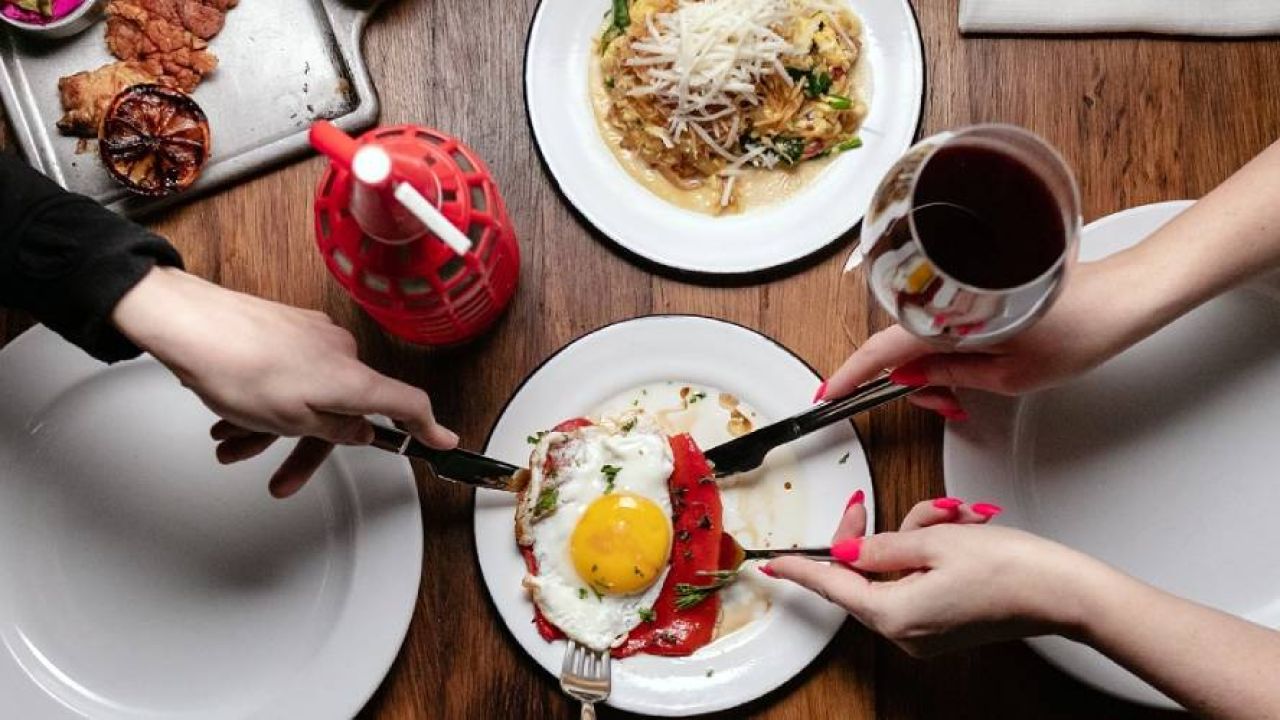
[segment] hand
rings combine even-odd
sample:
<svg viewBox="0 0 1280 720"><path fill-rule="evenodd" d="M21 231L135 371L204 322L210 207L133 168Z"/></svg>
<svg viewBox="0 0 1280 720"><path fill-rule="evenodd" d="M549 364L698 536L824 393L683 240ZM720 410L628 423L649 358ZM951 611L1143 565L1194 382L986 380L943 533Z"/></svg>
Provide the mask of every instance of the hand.
<svg viewBox="0 0 1280 720"><path fill-rule="evenodd" d="M863 538L867 514L861 503L849 506L833 539L833 555L846 561L825 564L795 557L777 558L764 567L765 574L796 582L843 607L866 627L878 632L915 657L926 656L988 642L1049 633L1076 634L1083 625L1086 590L1100 583L1093 578L1107 576L1105 565L1055 543L1009 528L980 527L1000 511L988 504L967 505L947 498L918 504L909 512L899 531ZM878 580L865 575L905 572L898 580Z"/></svg>
<svg viewBox="0 0 1280 720"><path fill-rule="evenodd" d="M355 339L322 313L289 307L225 289L177 270L156 268L118 303L111 320L128 338L162 362L215 413L224 419L211 429L218 460L226 465L259 455L281 436L302 438L268 483L272 495L284 498L298 491L337 444L361 445L372 441L372 428L364 415L381 414L402 422L408 432L432 447L446 449L457 445L457 436L437 423L425 391L379 374L357 360Z"/></svg>
<svg viewBox="0 0 1280 720"><path fill-rule="evenodd" d="M1097 366L1154 330L1136 298L1129 294L1133 274L1141 271L1139 264L1123 254L1106 261L1076 265L1057 303L1037 323L1005 343L957 353L938 348L897 325L871 336L826 383L819 399L841 398L886 370L893 370L892 379L901 385L932 386L909 397L912 403L954 419L963 419L965 413L949 388L965 387L1012 395L1055 385Z"/></svg>

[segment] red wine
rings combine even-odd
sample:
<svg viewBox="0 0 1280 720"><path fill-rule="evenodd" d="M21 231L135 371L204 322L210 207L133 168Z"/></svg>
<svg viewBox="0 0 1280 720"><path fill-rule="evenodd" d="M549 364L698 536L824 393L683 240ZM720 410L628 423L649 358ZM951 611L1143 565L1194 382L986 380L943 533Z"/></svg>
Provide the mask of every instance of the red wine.
<svg viewBox="0 0 1280 720"><path fill-rule="evenodd" d="M1000 290L1016 287L1036 279L1054 266L1065 250L1067 237L1063 216L1050 189L1040 175L1015 156L990 148L974 145L959 145L940 148L927 162L918 180L914 197L914 225L927 256L938 269L959 282L982 289Z"/></svg>

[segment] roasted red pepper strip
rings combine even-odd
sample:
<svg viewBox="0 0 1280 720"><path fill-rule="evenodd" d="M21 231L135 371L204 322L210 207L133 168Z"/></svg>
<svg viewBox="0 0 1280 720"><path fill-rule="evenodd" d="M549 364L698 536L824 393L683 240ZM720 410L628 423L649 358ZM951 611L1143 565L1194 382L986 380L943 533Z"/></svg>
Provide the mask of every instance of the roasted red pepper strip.
<svg viewBox="0 0 1280 720"><path fill-rule="evenodd" d="M633 630L625 643L613 651L614 657L626 657L641 651L655 655L678 656L689 655L712 640L719 611L719 595L714 593L698 604L684 609L676 608L676 585L683 583L699 586L711 584L716 579L708 574L720 569L720 543L723 532L721 499L712 471L703 454L689 434L669 438L674 457L674 469L670 482L673 511L674 536L670 570L653 609L654 620L642 623Z"/></svg>
<svg viewBox="0 0 1280 720"><path fill-rule="evenodd" d="M540 635L547 641L554 641L565 637L562 631L548 620L535 604L534 611L534 623ZM570 432L576 429L595 424L584 418L577 418L565 421L554 427L552 432ZM520 550L530 575L534 576L538 574L537 562L531 547L521 547ZM544 468L544 473L553 475L554 463L551 454L548 454Z"/></svg>
<svg viewBox="0 0 1280 720"><path fill-rule="evenodd" d="M551 432L568 433L574 430L594 425L593 421L583 418L576 418L562 422L554 427ZM553 451L548 453L544 462L543 471L544 475L549 476L555 475L556 471L556 461L555 452Z"/></svg>
<svg viewBox="0 0 1280 720"><path fill-rule="evenodd" d="M591 426L595 424L591 420L584 418L575 418L563 422L553 428L552 432L568 433L580 428Z"/></svg>
<svg viewBox="0 0 1280 720"><path fill-rule="evenodd" d="M535 604L534 609L534 623L537 630L544 639L549 642L565 638L562 631L548 620ZM520 550L530 575L537 576L537 563L532 548L528 547L521 547Z"/></svg>

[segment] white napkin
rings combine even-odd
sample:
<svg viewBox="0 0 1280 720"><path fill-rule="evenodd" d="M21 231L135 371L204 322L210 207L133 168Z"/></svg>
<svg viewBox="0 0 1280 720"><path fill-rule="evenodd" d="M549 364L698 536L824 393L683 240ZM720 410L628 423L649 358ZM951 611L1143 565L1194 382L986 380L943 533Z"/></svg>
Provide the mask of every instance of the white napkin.
<svg viewBox="0 0 1280 720"><path fill-rule="evenodd" d="M961 32L1034 33L1140 32L1218 36L1252 36L1280 34L1280 0L961 0L959 22Z"/></svg>

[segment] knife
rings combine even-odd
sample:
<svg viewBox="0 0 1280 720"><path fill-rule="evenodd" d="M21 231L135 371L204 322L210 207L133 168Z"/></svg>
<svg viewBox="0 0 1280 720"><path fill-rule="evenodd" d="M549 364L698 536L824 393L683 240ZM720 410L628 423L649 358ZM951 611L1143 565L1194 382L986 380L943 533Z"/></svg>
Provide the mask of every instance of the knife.
<svg viewBox="0 0 1280 720"><path fill-rule="evenodd" d="M427 446L402 430L373 423L374 439L371 446L403 456L424 461L435 476L445 480L476 487L481 487L510 492L520 492L528 485L530 478L529 470L465 450L438 450Z"/></svg>
<svg viewBox="0 0 1280 720"><path fill-rule="evenodd" d="M921 388L903 386L892 383L886 375L861 386L845 399L821 403L804 412L756 430L706 451L706 457L713 467L716 477L723 477L756 469L762 464L766 455L773 449L833 424L915 392Z"/></svg>

